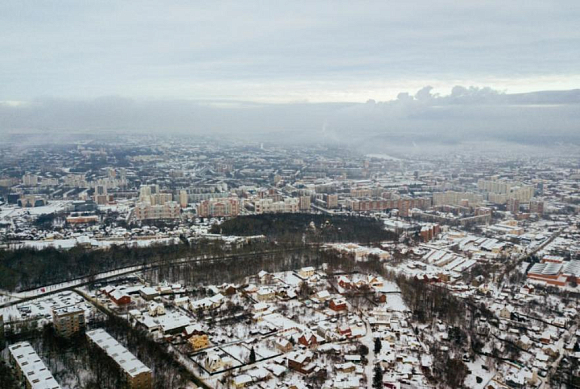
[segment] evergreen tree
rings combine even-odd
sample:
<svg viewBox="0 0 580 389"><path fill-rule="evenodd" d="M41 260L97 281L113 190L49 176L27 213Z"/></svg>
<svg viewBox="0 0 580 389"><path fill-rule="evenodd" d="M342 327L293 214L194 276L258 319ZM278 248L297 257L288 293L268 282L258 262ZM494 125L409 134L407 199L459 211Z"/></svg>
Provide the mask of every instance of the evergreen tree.
<svg viewBox="0 0 580 389"><path fill-rule="evenodd" d="M381 338L375 338L374 345L374 352L375 354L379 354L382 348L382 343L380 339Z"/></svg>
<svg viewBox="0 0 580 389"><path fill-rule="evenodd" d="M378 365L376 365L374 369L373 384L373 388L374 388L378 389L383 387L383 373L382 368Z"/></svg>

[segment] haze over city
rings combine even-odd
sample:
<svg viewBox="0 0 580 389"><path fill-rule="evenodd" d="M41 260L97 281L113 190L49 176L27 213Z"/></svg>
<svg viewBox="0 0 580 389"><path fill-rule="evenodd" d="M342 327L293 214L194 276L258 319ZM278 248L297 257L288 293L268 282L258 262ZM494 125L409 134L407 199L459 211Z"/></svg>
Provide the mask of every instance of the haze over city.
<svg viewBox="0 0 580 389"><path fill-rule="evenodd" d="M557 136L576 142L580 117L580 61L579 2L572 1L459 2L455 1L373 2L292 2L269 4L257 1L208 3L168 2L100 2L92 4L71 1L58 3L4 2L0 7L0 40L2 71L0 75L0 120L2 133L36 132L109 131L246 134L265 136L290 131L303 141L341 141L354 130L368 137L396 134L405 144L426 139L464 140L476 137L523 142L558 142Z"/></svg>
<svg viewBox="0 0 580 389"><path fill-rule="evenodd" d="M253 1L7 1L0 2L0 389L542 389L580 388L580 33L579 1Z"/></svg>

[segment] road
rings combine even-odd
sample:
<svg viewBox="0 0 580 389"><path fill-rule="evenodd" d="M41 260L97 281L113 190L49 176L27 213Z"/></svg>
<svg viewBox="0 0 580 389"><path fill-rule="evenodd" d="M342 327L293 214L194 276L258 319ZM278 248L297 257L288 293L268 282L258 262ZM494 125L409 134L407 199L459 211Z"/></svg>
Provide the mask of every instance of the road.
<svg viewBox="0 0 580 389"><path fill-rule="evenodd" d="M365 374L367 381L367 389L372 389L374 368L375 364L376 356L374 350L374 343L373 332L369 323L365 315L361 314L366 330L365 336L360 339L362 344L368 347L367 363L364 369Z"/></svg>

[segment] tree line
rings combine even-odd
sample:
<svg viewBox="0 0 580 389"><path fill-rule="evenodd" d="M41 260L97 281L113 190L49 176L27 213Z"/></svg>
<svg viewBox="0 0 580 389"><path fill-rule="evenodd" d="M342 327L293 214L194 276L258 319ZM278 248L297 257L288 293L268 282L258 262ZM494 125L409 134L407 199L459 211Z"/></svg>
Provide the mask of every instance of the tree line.
<svg viewBox="0 0 580 389"><path fill-rule="evenodd" d="M148 247L129 247L125 245L116 245L106 249L95 250L79 246L66 250L51 248L38 249L30 248L25 248L14 250L0 250L0 289L12 291L34 289L42 286L64 282L79 278L87 277L104 272L127 267L173 260L201 256L216 256L234 253L243 254L262 250L281 249L282 247L266 243L254 242L248 245L228 247L220 241L201 240L191 244L186 240L178 244L168 244L152 245Z"/></svg>
<svg viewBox="0 0 580 389"><path fill-rule="evenodd" d="M230 235L250 236L255 235L264 235L269 238L282 241L335 242L354 242L367 243L393 240L398 236L394 233L385 230L381 221L373 218L355 216L294 213L247 215L230 219L212 227L212 232Z"/></svg>

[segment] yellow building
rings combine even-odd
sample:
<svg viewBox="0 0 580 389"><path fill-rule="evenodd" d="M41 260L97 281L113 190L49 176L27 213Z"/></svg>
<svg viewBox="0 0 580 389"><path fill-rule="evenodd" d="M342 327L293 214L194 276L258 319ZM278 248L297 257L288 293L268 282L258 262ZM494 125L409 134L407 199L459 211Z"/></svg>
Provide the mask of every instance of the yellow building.
<svg viewBox="0 0 580 389"><path fill-rule="evenodd" d="M201 335L193 335L188 341L194 351L202 349L208 347L210 344L208 336L205 334Z"/></svg>
<svg viewBox="0 0 580 389"><path fill-rule="evenodd" d="M72 307L64 307L66 308L54 309L52 312L54 326L55 330L60 336L68 337L85 329L85 314L83 309Z"/></svg>

